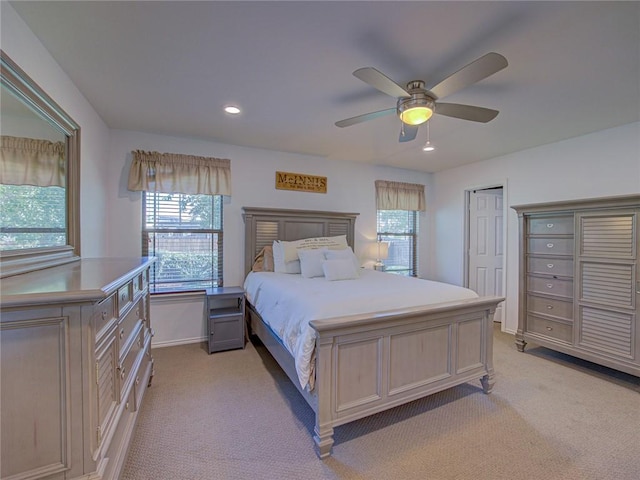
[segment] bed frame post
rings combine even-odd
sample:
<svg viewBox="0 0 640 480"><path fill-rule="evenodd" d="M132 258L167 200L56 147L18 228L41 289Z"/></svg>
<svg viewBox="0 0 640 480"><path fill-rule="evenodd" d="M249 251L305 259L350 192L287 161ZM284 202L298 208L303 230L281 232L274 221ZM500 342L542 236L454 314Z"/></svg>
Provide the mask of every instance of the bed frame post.
<svg viewBox="0 0 640 480"><path fill-rule="evenodd" d="M322 459L330 456L334 441L333 437L334 431L332 424L331 387L332 389L331 379L333 355L332 356L333 338L323 339L318 335L316 338L316 356L315 387L317 395L317 400L316 421L314 429L314 435L315 449L318 457Z"/></svg>
<svg viewBox="0 0 640 480"><path fill-rule="evenodd" d="M493 332L494 314L497 306L494 306L489 308L486 318L486 324L485 341L484 345L487 350L485 354L485 364L487 373L480 380L484 394L490 394L495 383L495 373L493 365Z"/></svg>

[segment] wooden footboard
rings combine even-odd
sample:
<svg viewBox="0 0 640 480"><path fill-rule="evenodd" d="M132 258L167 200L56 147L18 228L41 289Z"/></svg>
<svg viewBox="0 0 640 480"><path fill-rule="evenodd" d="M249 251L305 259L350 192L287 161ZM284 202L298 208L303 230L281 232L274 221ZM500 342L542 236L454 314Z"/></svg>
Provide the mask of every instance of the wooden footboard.
<svg viewBox="0 0 640 480"><path fill-rule="evenodd" d="M316 414L314 437L316 452L321 459L329 456L332 448L334 427L362 418L475 379L480 379L484 392L489 394L494 384L494 373L492 360L493 340L493 316L496 306L504 299L500 297L484 297L480 298L396 311L312 321L311 325L316 331L315 388L311 391L301 389L295 371L293 358L255 311L250 309L252 328L303 395Z"/></svg>

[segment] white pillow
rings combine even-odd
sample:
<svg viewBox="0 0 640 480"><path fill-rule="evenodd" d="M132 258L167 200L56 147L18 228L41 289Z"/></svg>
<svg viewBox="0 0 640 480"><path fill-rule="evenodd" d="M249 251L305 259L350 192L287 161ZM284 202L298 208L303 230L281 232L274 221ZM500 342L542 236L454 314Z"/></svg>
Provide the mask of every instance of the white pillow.
<svg viewBox="0 0 640 480"><path fill-rule="evenodd" d="M279 243L283 246L284 256L284 261L287 262L298 260L298 251L302 250L323 248L338 249L343 249L347 247L346 235L339 235L341 236L327 237L319 237L309 238L293 241L280 241Z"/></svg>
<svg viewBox="0 0 640 480"><path fill-rule="evenodd" d="M342 280L357 279L359 275L357 268L350 259L338 259L336 260L326 260L323 264L323 269L325 277L330 281Z"/></svg>
<svg viewBox="0 0 640 480"><path fill-rule="evenodd" d="M344 260L346 259L351 260L357 270L360 266L360 263L358 259L351 248L352 247L347 247L340 250L327 250L325 253L325 258L328 260L335 260L340 259Z"/></svg>
<svg viewBox="0 0 640 480"><path fill-rule="evenodd" d="M299 249L298 254L300 261L301 273L304 278L322 277L324 274L322 265L325 260L325 256L324 256L326 249L322 249L300 250Z"/></svg>
<svg viewBox="0 0 640 480"><path fill-rule="evenodd" d="M284 251L283 247L279 241L274 241L272 246L274 263L274 272L278 273L297 274L301 273L301 269L300 262L296 257L296 261L285 262Z"/></svg>

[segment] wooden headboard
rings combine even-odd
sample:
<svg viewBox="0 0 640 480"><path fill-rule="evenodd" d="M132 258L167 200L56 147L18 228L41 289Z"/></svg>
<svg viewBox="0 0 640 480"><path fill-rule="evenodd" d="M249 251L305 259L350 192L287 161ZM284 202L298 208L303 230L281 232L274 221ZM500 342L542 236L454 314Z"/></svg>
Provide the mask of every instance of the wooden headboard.
<svg viewBox="0 0 640 480"><path fill-rule="evenodd" d="M347 243L354 248L355 223L358 213L331 212L321 211L243 207L243 216L245 224L245 276L251 269L255 257L264 246L271 245L274 240L280 240L291 241L305 238L346 235Z"/></svg>

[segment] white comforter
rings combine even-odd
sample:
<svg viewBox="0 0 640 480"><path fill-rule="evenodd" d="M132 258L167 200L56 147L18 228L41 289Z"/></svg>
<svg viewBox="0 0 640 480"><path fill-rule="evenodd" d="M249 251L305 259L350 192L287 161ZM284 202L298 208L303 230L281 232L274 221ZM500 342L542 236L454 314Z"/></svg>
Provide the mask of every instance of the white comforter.
<svg viewBox="0 0 640 480"><path fill-rule="evenodd" d="M305 278L298 274L287 274L268 272L250 272L244 283L247 298L264 320L281 339L294 358L298 378L303 389L309 384L312 368L311 362L315 344L315 332L309 324L311 320L334 318L349 315L392 310L407 307L412 307L478 297L473 291L454 285L402 276L370 270L360 269L360 278L354 280L328 281L325 277Z"/></svg>

